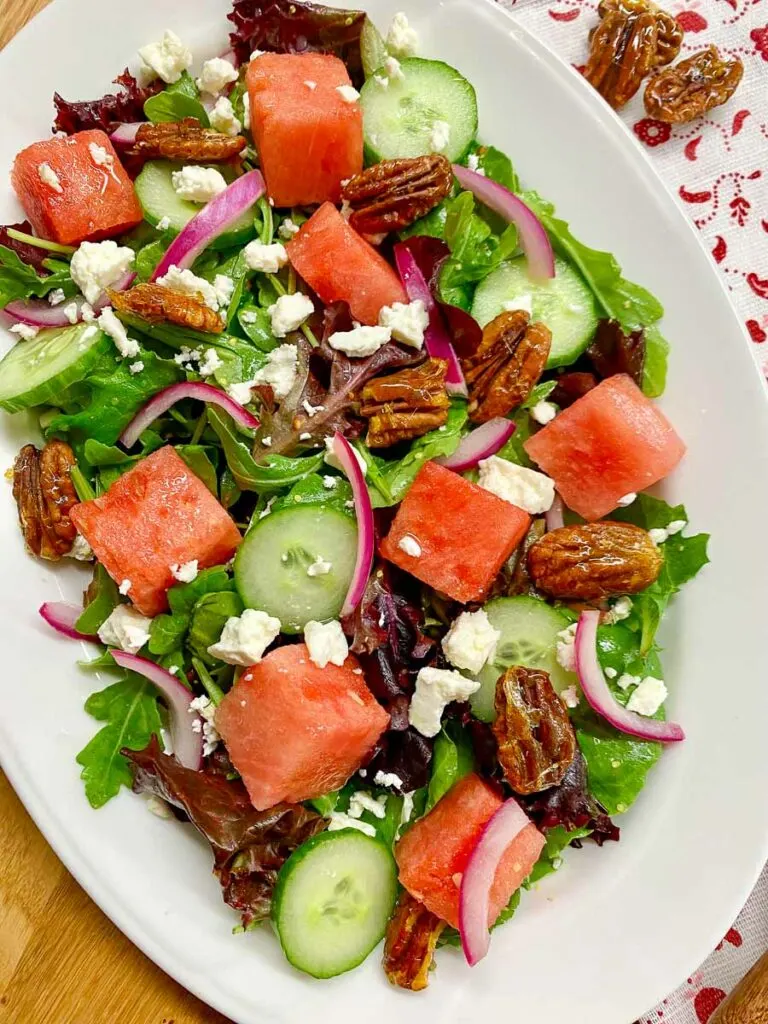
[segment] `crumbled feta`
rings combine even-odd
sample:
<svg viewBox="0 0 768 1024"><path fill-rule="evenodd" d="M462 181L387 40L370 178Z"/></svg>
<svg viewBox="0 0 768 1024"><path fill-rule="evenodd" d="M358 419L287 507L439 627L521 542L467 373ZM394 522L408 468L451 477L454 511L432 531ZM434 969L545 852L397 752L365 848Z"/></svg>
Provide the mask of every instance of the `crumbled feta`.
<svg viewBox="0 0 768 1024"><path fill-rule="evenodd" d="M338 666L343 666L348 656L348 644L339 621L323 623L313 620L304 625L304 639L308 649L310 658L321 669L326 667L329 662Z"/></svg>
<svg viewBox="0 0 768 1024"><path fill-rule="evenodd" d="M551 422L556 416L558 412L558 408L555 404L548 401L540 401L530 409L531 416L538 424L545 425Z"/></svg>
<svg viewBox="0 0 768 1024"><path fill-rule="evenodd" d="M627 710L635 712L644 716L653 716L667 698L668 692L664 682L660 679L649 676L643 679L632 694L626 706Z"/></svg>
<svg viewBox="0 0 768 1024"><path fill-rule="evenodd" d="M429 325L430 318L423 301L416 300L406 304L397 302L390 306L383 306L379 314L379 325L390 330L392 338L409 346L419 349L423 347L425 331Z"/></svg>
<svg viewBox="0 0 768 1024"><path fill-rule="evenodd" d="M226 86L237 81L239 73L231 62L221 57L217 57L205 61L202 67L200 76L196 81L199 90L212 96L218 95Z"/></svg>
<svg viewBox="0 0 768 1024"><path fill-rule="evenodd" d="M238 617L230 617L225 624L219 641L207 648L211 656L229 664L247 667L260 662L267 647L274 642L280 631L281 625L280 620L260 610L247 609Z"/></svg>
<svg viewBox="0 0 768 1024"><path fill-rule="evenodd" d="M227 97L220 96L209 115L211 127L215 130L230 137L234 137L238 135L242 128L242 122L235 116L234 108L231 102Z"/></svg>
<svg viewBox="0 0 768 1024"><path fill-rule="evenodd" d="M131 654L137 654L149 640L151 619L144 616L132 606L127 604L119 604L97 630L99 638L105 645L117 648Z"/></svg>
<svg viewBox="0 0 768 1024"><path fill-rule="evenodd" d="M620 507L626 507L632 504L636 500L637 496L636 492L631 492L618 499L617 505Z"/></svg>
<svg viewBox="0 0 768 1024"><path fill-rule="evenodd" d="M119 586L119 593L123 596L127 596L132 588L132 581L129 579L124 579Z"/></svg>
<svg viewBox="0 0 768 1024"><path fill-rule="evenodd" d="M616 685L623 690L627 690L631 687L639 684L641 680L640 676L627 673L622 673L616 680Z"/></svg>
<svg viewBox="0 0 768 1024"><path fill-rule="evenodd" d="M49 292L48 299L50 305L54 306L59 305L64 302L66 297L63 289L59 288Z"/></svg>
<svg viewBox="0 0 768 1024"><path fill-rule="evenodd" d="M189 269L182 270L174 264L170 267L165 275L159 278L156 283L167 288L176 293L201 300L211 309L218 312L219 306L219 301L215 287L208 281L196 275Z"/></svg>
<svg viewBox="0 0 768 1024"><path fill-rule="evenodd" d="M272 331L276 338L284 338L291 332L298 329L314 311L314 304L309 297L300 292L279 297L276 303L269 307Z"/></svg>
<svg viewBox="0 0 768 1024"><path fill-rule="evenodd" d="M160 232L164 232L170 227L171 223L169 216L163 216L156 226L156 229Z"/></svg>
<svg viewBox="0 0 768 1024"><path fill-rule="evenodd" d="M272 436L266 436L262 438L261 442L263 446L269 448L272 444Z"/></svg>
<svg viewBox="0 0 768 1024"><path fill-rule="evenodd" d="M554 482L546 475L495 456L479 462L478 484L492 493L533 515L543 513L550 509L555 497Z"/></svg>
<svg viewBox="0 0 768 1024"><path fill-rule="evenodd" d="M180 564L176 563L170 566L171 573L176 580L185 584L193 582L198 577L198 560L195 559L188 562Z"/></svg>
<svg viewBox="0 0 768 1024"><path fill-rule="evenodd" d="M675 520L668 524L666 530L668 537L680 533L687 525L687 521L683 520Z"/></svg>
<svg viewBox="0 0 768 1024"><path fill-rule="evenodd" d="M616 678L618 674L617 670L611 667L605 667L604 673L607 678L612 680Z"/></svg>
<svg viewBox="0 0 768 1024"><path fill-rule="evenodd" d="M462 612L454 621L442 641L443 651L448 661L458 669L462 669L477 675L486 663L493 659L501 633L492 626L485 611L481 609L474 612Z"/></svg>
<svg viewBox="0 0 768 1024"><path fill-rule="evenodd" d="M667 529L661 528L650 529L649 534L650 538L655 545L659 545L665 542L668 538L668 534Z"/></svg>
<svg viewBox="0 0 768 1024"><path fill-rule="evenodd" d="M322 479L323 485L325 489L330 490L335 489L338 483L338 478L329 475L325 475Z"/></svg>
<svg viewBox="0 0 768 1024"><path fill-rule="evenodd" d="M563 669L570 672L576 672L575 642L577 627L578 623L574 623L557 633L556 654L556 659Z"/></svg>
<svg viewBox="0 0 768 1024"><path fill-rule="evenodd" d="M479 157L477 153L471 153L467 158L467 168L476 173L479 173L480 169Z"/></svg>
<svg viewBox="0 0 768 1024"><path fill-rule="evenodd" d="M384 66L388 77L395 80L404 78L404 74L401 67L400 61L395 57L390 55L385 61Z"/></svg>
<svg viewBox="0 0 768 1024"><path fill-rule="evenodd" d="M221 274L217 274L214 279L213 285L219 307L223 309L229 306L235 291L235 283L233 279L227 275Z"/></svg>
<svg viewBox="0 0 768 1024"><path fill-rule="evenodd" d="M298 225L295 224L291 218L286 218L280 226L278 233L280 237L286 240L289 240L298 233L300 229Z"/></svg>
<svg viewBox="0 0 768 1024"><path fill-rule="evenodd" d="M387 50L399 57L407 57L412 56L418 51L419 41L418 35L411 26L405 13L399 12L394 15L386 39Z"/></svg>
<svg viewBox="0 0 768 1024"><path fill-rule="evenodd" d="M259 241L251 241L244 250L244 258L249 269L268 274L277 274L288 262L288 255L283 243L265 244Z"/></svg>
<svg viewBox="0 0 768 1024"><path fill-rule="evenodd" d="M172 172L172 183L175 193L182 199L199 204L207 203L226 189L227 183L221 172L214 168L204 167L197 165L188 165L177 171Z"/></svg>
<svg viewBox="0 0 768 1024"><path fill-rule="evenodd" d="M327 830L330 832L343 829L350 828L356 829L371 837L376 837L376 830L374 826L370 824L351 817L347 814L339 812L332 812L328 817L329 822Z"/></svg>
<svg viewBox="0 0 768 1024"><path fill-rule="evenodd" d="M332 569L332 563L323 559L322 555L317 555L314 562L307 568L307 576L314 577L329 574Z"/></svg>
<svg viewBox="0 0 768 1024"><path fill-rule="evenodd" d="M304 441L310 440L312 436L310 432L304 432L299 435L299 440Z"/></svg>
<svg viewBox="0 0 768 1024"><path fill-rule="evenodd" d="M214 348L209 348L205 350L202 358L199 363L199 374L204 377L210 376L224 364L222 360Z"/></svg>
<svg viewBox="0 0 768 1024"><path fill-rule="evenodd" d="M260 50L256 48L250 55L250 61L255 60L264 55L265 51Z"/></svg>
<svg viewBox="0 0 768 1024"><path fill-rule="evenodd" d="M383 795L377 798L373 798L370 794L365 791L357 791L350 797L348 813L351 818L358 819L367 811L379 819L383 819L386 815L386 805L387 797Z"/></svg>
<svg viewBox="0 0 768 1024"><path fill-rule="evenodd" d="M631 598L624 596L618 599L610 610L604 617L604 624L612 624L627 619L632 612L633 604Z"/></svg>
<svg viewBox="0 0 768 1024"><path fill-rule="evenodd" d="M129 365L129 370L131 374L135 375L141 373L144 369L144 365L143 361L139 360Z"/></svg>
<svg viewBox="0 0 768 1024"><path fill-rule="evenodd" d="M166 30L162 40L148 45L139 49L139 54L146 66L153 71L167 84L174 84L179 80L183 72L190 67L193 57L190 51L173 31Z"/></svg>
<svg viewBox="0 0 768 1024"><path fill-rule="evenodd" d="M94 163L98 167L103 170L105 174L112 177L119 186L120 180L115 171L115 157L107 151L107 149L95 143L89 143L89 152ZM102 190L102 194L104 192L108 183L107 177L105 176Z"/></svg>
<svg viewBox="0 0 768 1024"><path fill-rule="evenodd" d="M373 77L377 85L383 89L388 89L390 82L388 77L376 74Z"/></svg>
<svg viewBox="0 0 768 1024"><path fill-rule="evenodd" d="M398 543L398 548L411 557L417 558L421 556L422 552L421 546L416 538L409 534L405 534Z"/></svg>
<svg viewBox="0 0 768 1024"><path fill-rule="evenodd" d="M78 303L74 301L63 307L63 312L69 323L73 325L77 323L80 315Z"/></svg>
<svg viewBox="0 0 768 1024"><path fill-rule="evenodd" d="M296 379L298 351L296 344L283 344L270 352L266 364L256 373L252 384L265 384L271 386L277 399L282 399L290 392Z"/></svg>
<svg viewBox="0 0 768 1024"><path fill-rule="evenodd" d="M150 795L145 803L148 811L157 817L163 820L171 820L174 816L172 811L168 803L155 795Z"/></svg>
<svg viewBox="0 0 768 1024"><path fill-rule="evenodd" d="M400 823L398 827L396 838L399 838L400 832L404 825L410 821L414 808L414 792L408 792L403 794L403 804L401 814Z"/></svg>
<svg viewBox="0 0 768 1024"><path fill-rule="evenodd" d="M250 129L251 115L250 96L247 91L243 96L244 124Z"/></svg>
<svg viewBox="0 0 768 1024"><path fill-rule="evenodd" d="M339 94L344 102L350 104L355 103L360 99L360 94L352 85L343 85L336 87L336 90Z"/></svg>
<svg viewBox="0 0 768 1024"><path fill-rule="evenodd" d="M83 242L72 257L70 264L70 273L73 280L80 290L89 304L95 304L106 289L120 281L130 270L135 260L135 253L131 248L118 246L112 239L100 242Z"/></svg>
<svg viewBox="0 0 768 1024"><path fill-rule="evenodd" d="M139 343L135 339L129 338L125 327L117 317L111 307L104 307L98 319L99 328L113 340L118 351L122 358L134 358L139 355L140 349Z"/></svg>
<svg viewBox="0 0 768 1024"><path fill-rule="evenodd" d="M317 83L310 80L305 80L304 84L310 91L314 91L317 87Z"/></svg>
<svg viewBox="0 0 768 1024"><path fill-rule="evenodd" d="M47 162L38 165L38 175L41 181L59 194L63 194L63 188L57 174Z"/></svg>
<svg viewBox="0 0 768 1024"><path fill-rule="evenodd" d="M303 408L309 418L313 418L317 413L324 410L324 406L320 405L314 407L309 401L305 399L302 403Z"/></svg>
<svg viewBox="0 0 768 1024"><path fill-rule="evenodd" d="M669 523L666 528L650 529L649 535L654 544L659 545L666 542L669 538L681 532L687 525L687 521L683 520L676 520Z"/></svg>
<svg viewBox="0 0 768 1024"><path fill-rule="evenodd" d="M34 339L40 331L40 328L35 326L24 323L19 323L10 327L10 331L18 335L20 339L27 341Z"/></svg>
<svg viewBox="0 0 768 1024"><path fill-rule="evenodd" d="M572 709L578 707L580 700L579 694L575 685L573 685L562 690L561 697L567 708Z"/></svg>
<svg viewBox="0 0 768 1024"><path fill-rule="evenodd" d="M430 143L433 151L439 153L443 152L447 147L450 141L451 129L450 125L446 122L441 120L436 120L433 125L430 139Z"/></svg>
<svg viewBox="0 0 768 1024"><path fill-rule="evenodd" d="M502 307L503 312L508 312L523 311L527 313L531 316L533 312L532 306L533 304L533 299L532 295L528 293L524 293L516 298L503 302Z"/></svg>
<svg viewBox="0 0 768 1024"><path fill-rule="evenodd" d="M391 788L402 790L403 784L403 780L395 773L381 771L377 771L373 780L374 784L382 787Z"/></svg>
<svg viewBox="0 0 768 1024"><path fill-rule="evenodd" d="M86 540L82 535L77 534L75 538L71 549L67 556L78 561L90 561L94 559L94 554L90 546Z"/></svg>
<svg viewBox="0 0 768 1024"><path fill-rule="evenodd" d="M239 404L244 406L250 403L252 396L252 389L256 382L252 380L248 381L236 383L228 385L226 389L228 395ZM262 442L264 445L268 438L264 438ZM271 438L269 438L269 444L264 446L271 446Z"/></svg>
<svg viewBox="0 0 768 1024"><path fill-rule="evenodd" d="M207 696L198 696L191 701L188 708L189 714L198 714L202 723L202 733L204 741L203 755L208 756L213 752L220 741L220 737L215 725L216 707Z"/></svg>
<svg viewBox="0 0 768 1024"><path fill-rule="evenodd" d="M325 437L326 452L324 458L325 463L329 466L342 472L345 472L341 464L336 455L333 447L334 441L333 437ZM352 450L364 476L367 474L367 464L364 458L353 445ZM348 503L348 507L354 507L354 502Z"/></svg>
<svg viewBox="0 0 768 1024"><path fill-rule="evenodd" d="M424 736L433 737L440 731L442 714L446 706L453 701L465 701L480 688L480 682L468 679L456 671L431 668L421 668L417 676L416 685L409 709L409 723Z"/></svg>
<svg viewBox="0 0 768 1024"><path fill-rule="evenodd" d="M336 332L330 335L328 340L331 347L353 357L366 357L372 355L391 340L391 332L388 327L376 326L366 326L360 325L347 332Z"/></svg>

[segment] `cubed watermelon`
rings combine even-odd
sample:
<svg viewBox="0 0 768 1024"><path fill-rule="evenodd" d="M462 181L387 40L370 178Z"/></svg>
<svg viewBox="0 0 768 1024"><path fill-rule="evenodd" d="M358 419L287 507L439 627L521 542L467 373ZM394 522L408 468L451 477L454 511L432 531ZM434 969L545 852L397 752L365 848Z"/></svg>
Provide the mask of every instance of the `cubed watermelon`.
<svg viewBox="0 0 768 1024"><path fill-rule="evenodd" d="M152 616L167 609L167 589L176 583L171 567L197 560L200 569L225 563L231 559L241 539L238 528L204 483L187 466L171 446L166 446L148 456L114 482L104 496L75 506L70 517L116 583L129 582L128 597L143 614Z"/></svg>
<svg viewBox="0 0 768 1024"><path fill-rule="evenodd" d="M389 716L367 688L358 660L350 654L341 668L331 663L320 669L310 658L305 644L279 647L246 671L220 704L215 722L233 763L243 779L255 808L263 810L283 801L300 802L340 788L362 764L389 723Z"/></svg>
<svg viewBox="0 0 768 1024"><path fill-rule="evenodd" d="M463 603L483 599L504 563L526 534L530 524L530 516L522 510L451 471L428 461L420 470L400 507L388 535L381 544L381 552L385 557L430 586ZM400 544L407 535L421 548L418 556L408 553Z"/></svg>
<svg viewBox="0 0 768 1024"><path fill-rule="evenodd" d="M472 772L454 785L426 816L415 823L398 842L395 852L401 884L433 913L454 927L458 928L460 883L469 859L488 821L504 802L498 792ZM508 847L497 869L490 895L488 926L492 926L515 892L530 873L545 844L543 836L532 822L520 832Z"/></svg>
<svg viewBox="0 0 768 1024"><path fill-rule="evenodd" d="M250 63L246 78L250 99L251 125L270 197L277 207L322 203L327 200L338 201L342 181L361 172L363 159L363 137L362 114L358 102L347 103L337 88L352 85L344 63L335 56L316 53L290 54L265 53Z"/></svg>
<svg viewBox="0 0 768 1024"><path fill-rule="evenodd" d="M108 136L100 130L88 130L66 138L59 136L31 145L19 153L14 163L11 176L13 186L31 224L39 236L63 244L77 244L85 240L92 241L120 235L142 222L143 213L131 180L120 162Z"/></svg>
<svg viewBox="0 0 768 1024"><path fill-rule="evenodd" d="M288 243L287 247L292 266L327 305L340 301L347 302L354 318L366 325L377 325L381 307L398 302L407 303L408 299L398 276L382 256L354 231L332 204L326 202L302 227L299 233Z"/></svg>
<svg viewBox="0 0 768 1024"><path fill-rule="evenodd" d="M616 508L621 498L633 492L640 492L668 475L677 465L686 451L686 446L659 408L645 396L628 375L616 375L605 380L574 403L525 443L526 452L553 480L566 505L588 521L598 520Z"/></svg>

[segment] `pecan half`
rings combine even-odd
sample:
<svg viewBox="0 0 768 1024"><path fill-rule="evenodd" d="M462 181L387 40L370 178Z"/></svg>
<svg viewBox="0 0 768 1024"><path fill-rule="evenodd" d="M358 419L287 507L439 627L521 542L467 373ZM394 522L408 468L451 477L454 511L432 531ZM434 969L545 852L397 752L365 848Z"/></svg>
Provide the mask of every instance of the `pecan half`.
<svg viewBox="0 0 768 1024"><path fill-rule="evenodd" d="M551 331L542 323L529 324L529 314L522 310L501 313L484 328L482 340L474 355L460 361L469 391L469 407L470 419L475 422L484 422L492 418L505 415L525 401L544 371L551 347Z"/></svg>
<svg viewBox="0 0 768 1024"><path fill-rule="evenodd" d="M648 0L601 0L598 9L598 15L602 18L609 12L618 11L628 16L642 12L649 12L655 15L657 27L656 53L654 66L662 66L671 63L679 54L684 36L684 30L678 22L675 17Z"/></svg>
<svg viewBox="0 0 768 1024"><path fill-rule="evenodd" d="M387 927L383 959L385 973L392 984L414 991L420 991L427 987L430 968L432 964L437 941L446 924L405 890L400 897Z"/></svg>
<svg viewBox="0 0 768 1024"><path fill-rule="evenodd" d="M547 672L513 665L497 680L495 698L496 717L492 728L498 744L498 757L506 780L514 791L524 795L539 792L561 782L574 758L576 750L576 738L565 704L553 688Z"/></svg>
<svg viewBox="0 0 768 1024"><path fill-rule="evenodd" d="M13 495L17 503L19 519L26 545L32 553L49 560L57 560L70 552L77 533L70 517L71 508L79 502L70 476L71 470L77 463L69 445L59 440L52 440L41 450L30 444L23 447L15 461L13 473Z"/></svg>
<svg viewBox="0 0 768 1024"><path fill-rule="evenodd" d="M360 414L370 421L366 442L370 448L388 447L402 441L418 437L445 424L447 420L450 402L445 387L447 360L429 359L418 366L406 368L393 374L372 379L361 391Z"/></svg>
<svg viewBox="0 0 768 1024"><path fill-rule="evenodd" d="M743 63L738 57L729 58L721 57L716 47L712 45L654 76L649 82L644 95L645 108L649 116L667 123L676 124L685 123L728 101L734 93L743 76Z"/></svg>
<svg viewBox="0 0 768 1024"><path fill-rule="evenodd" d="M140 157L147 160L160 158L190 162L218 163L232 160L238 157L247 146L246 138L239 135L233 137L201 126L197 118L185 118L179 122L151 123L142 124L138 130L135 141L127 155Z"/></svg>
<svg viewBox="0 0 768 1024"><path fill-rule="evenodd" d="M178 293L161 285L144 283L136 286L125 292L108 291L111 304L117 311L138 317L150 323L168 322L202 332L214 334L222 334L225 325L219 315L203 302L202 295L198 298Z"/></svg>
<svg viewBox="0 0 768 1024"><path fill-rule="evenodd" d="M637 593L653 583L658 578L664 559L646 531L630 523L602 521L595 523L563 527L552 531L532 546L528 554L528 567L536 586L554 598L595 601L611 596Z"/></svg>
<svg viewBox="0 0 768 1024"><path fill-rule="evenodd" d="M361 234L374 235L403 229L427 214L451 193L453 181L452 167L446 157L436 154L409 159L399 159L380 162L348 180L342 188L341 197L353 209L348 223Z"/></svg>

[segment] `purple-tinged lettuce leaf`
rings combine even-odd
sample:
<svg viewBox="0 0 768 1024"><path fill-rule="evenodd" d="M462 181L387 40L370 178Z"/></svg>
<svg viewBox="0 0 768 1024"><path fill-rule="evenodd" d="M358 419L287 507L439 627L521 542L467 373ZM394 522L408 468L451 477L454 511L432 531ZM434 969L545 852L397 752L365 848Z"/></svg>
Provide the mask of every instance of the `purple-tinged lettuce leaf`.
<svg viewBox="0 0 768 1024"><path fill-rule="evenodd" d="M576 755L561 784L529 797L519 798L528 814L541 830L547 830L561 826L570 832L576 829L590 829L591 838L600 845L609 840L619 841L620 830L612 821L603 808L589 791L587 765L582 753L577 749Z"/></svg>
<svg viewBox="0 0 768 1024"><path fill-rule="evenodd" d="M22 242L11 237L8 233L8 229L11 228L25 234L34 235L33 229L28 221L15 224L0 226L0 245L12 250L26 264L32 267L41 276L46 276L51 272L44 266L44 261L53 255L49 250Z"/></svg>
<svg viewBox="0 0 768 1024"><path fill-rule="evenodd" d="M127 69L113 81L121 87L116 94L109 94L92 101L67 101L58 93L54 93L54 102L57 113L53 131L63 131L68 135L91 129L100 129L108 133L116 128L119 123L146 121L143 108L147 99L161 91L165 87L161 81L156 81L146 87L141 87L133 75Z"/></svg>

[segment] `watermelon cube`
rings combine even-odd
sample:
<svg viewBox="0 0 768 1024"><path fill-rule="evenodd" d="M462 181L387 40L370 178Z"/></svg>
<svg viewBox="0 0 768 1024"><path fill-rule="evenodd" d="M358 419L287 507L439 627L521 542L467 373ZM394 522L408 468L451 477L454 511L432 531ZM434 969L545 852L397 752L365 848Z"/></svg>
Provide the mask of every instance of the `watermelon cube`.
<svg viewBox="0 0 768 1024"><path fill-rule="evenodd" d="M666 476L676 467L686 451L686 446L664 415L627 375L616 375L605 380L566 409L525 443L525 451L553 480L566 505L588 521L598 520L616 508L621 498L633 492L642 491Z"/></svg>
<svg viewBox="0 0 768 1024"><path fill-rule="evenodd" d="M126 583L127 593L134 605L145 615L152 616L167 609L167 589L177 582L171 568L196 560L200 569L225 563L232 557L241 539L238 528L207 487L187 466L171 446L166 446L148 456L114 482L103 496L73 507L71 518L108 572L118 584Z"/></svg>
<svg viewBox="0 0 768 1024"><path fill-rule="evenodd" d="M130 178L120 162L108 136L100 130L88 130L69 137L56 137L31 145L19 153L14 163L11 176L12 184L30 222L40 237L67 245L78 244L85 240L93 241L119 235L134 227L142 221L143 213Z"/></svg>
<svg viewBox="0 0 768 1024"><path fill-rule="evenodd" d="M331 663L320 669L311 659L304 643L278 648L247 670L219 705L215 724L225 743L232 762L243 779L255 808L264 810L284 801L293 803L317 797L340 788L364 762L389 724L389 717L367 687L357 659L350 654L341 668Z"/></svg>
<svg viewBox="0 0 768 1024"><path fill-rule="evenodd" d="M401 884L433 913L458 929L460 883L469 859L487 823L503 802L497 791L472 772L454 785L426 816L415 823L398 842L395 852ZM532 822L524 828L509 845L498 866L490 894L488 926L492 926L515 892L530 873L546 843L544 837Z"/></svg>
<svg viewBox="0 0 768 1024"><path fill-rule="evenodd" d="M342 181L359 173L363 163L363 138L362 115L359 103L346 101L337 88L352 85L345 64L335 56L317 53L287 54L267 53L250 62L246 78L250 99L251 125L270 197L278 208L339 200Z"/></svg>
<svg viewBox="0 0 768 1024"><path fill-rule="evenodd" d="M428 461L420 470L399 509L388 535L381 544L381 552L385 557L432 587L463 603L482 600L505 562L526 534L531 521L528 513L447 469ZM421 548L417 556L409 552L413 545L403 541L408 536Z"/></svg>

